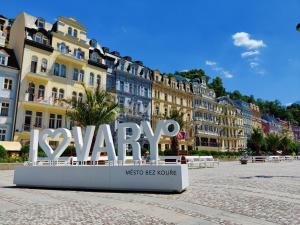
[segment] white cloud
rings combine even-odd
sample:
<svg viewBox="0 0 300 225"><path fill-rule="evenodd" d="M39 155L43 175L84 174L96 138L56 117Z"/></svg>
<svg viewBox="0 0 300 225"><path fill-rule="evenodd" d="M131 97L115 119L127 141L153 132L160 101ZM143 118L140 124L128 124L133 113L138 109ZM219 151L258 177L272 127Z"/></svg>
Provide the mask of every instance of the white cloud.
<svg viewBox="0 0 300 225"><path fill-rule="evenodd" d="M230 72L226 70L222 67L218 66L217 62L208 60L207 61L206 59L205 64L208 66L213 70L218 72L226 78L233 78L234 75Z"/></svg>
<svg viewBox="0 0 300 225"><path fill-rule="evenodd" d="M256 62L250 62L249 64L251 68L255 68L256 67L260 65Z"/></svg>
<svg viewBox="0 0 300 225"><path fill-rule="evenodd" d="M260 51L259 50L256 50L252 51L248 51L241 53L241 57L244 58L252 56L259 55L260 53Z"/></svg>
<svg viewBox="0 0 300 225"><path fill-rule="evenodd" d="M213 66L217 64L216 62L207 60L205 62L206 65Z"/></svg>
<svg viewBox="0 0 300 225"><path fill-rule="evenodd" d="M265 42L264 44L263 40L258 40L252 39L250 38L250 34L245 32L238 32L232 35L232 36L234 43L234 45L240 47L244 47L248 49L258 49L264 47L266 47Z"/></svg>

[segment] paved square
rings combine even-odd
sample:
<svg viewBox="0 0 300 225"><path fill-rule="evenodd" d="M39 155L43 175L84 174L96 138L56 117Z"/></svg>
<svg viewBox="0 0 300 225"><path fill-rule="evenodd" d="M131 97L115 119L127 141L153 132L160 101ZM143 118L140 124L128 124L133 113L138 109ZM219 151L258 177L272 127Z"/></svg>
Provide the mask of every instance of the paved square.
<svg viewBox="0 0 300 225"><path fill-rule="evenodd" d="M270 163L261 163L241 165L237 162L220 163L219 168L195 169L190 170L190 186L187 191L181 194L120 193L55 190L35 189L12 188L13 171L0 171L0 224L38 224L121 224L300 224L300 161L292 162Z"/></svg>

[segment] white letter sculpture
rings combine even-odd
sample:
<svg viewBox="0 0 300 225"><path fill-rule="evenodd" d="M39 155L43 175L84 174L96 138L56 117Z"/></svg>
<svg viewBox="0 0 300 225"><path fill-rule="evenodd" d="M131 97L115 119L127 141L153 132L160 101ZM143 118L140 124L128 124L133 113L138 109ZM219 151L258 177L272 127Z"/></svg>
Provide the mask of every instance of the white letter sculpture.
<svg viewBox="0 0 300 225"><path fill-rule="evenodd" d="M97 135L94 147L91 160L94 162L97 161L100 156L100 153L103 152L107 152L108 158L108 160L113 162L114 163L117 159L115 152L114 145L111 133L110 126L106 124L102 124L104 125L100 125ZM104 145L105 142L105 147Z"/></svg>
<svg viewBox="0 0 300 225"><path fill-rule="evenodd" d="M60 128L55 130L50 129L46 129L40 132L39 139L39 144L44 151L47 155L50 160L54 161L58 160L58 159L66 148L68 147L71 141L72 137L70 130L64 128ZM57 147L55 151L54 152L52 148L49 144L49 142L47 139L49 136L51 139L55 139L59 137L60 136L62 136L62 141Z"/></svg>
<svg viewBox="0 0 300 225"><path fill-rule="evenodd" d="M140 145L137 141L140 137L141 131L140 127L137 124L133 123L120 123L122 124L118 124L118 161L122 161L124 164L126 157L126 144L130 144L132 148L133 158L134 161L140 161L141 159L141 149ZM127 127L132 129L132 135L128 138L126 138L126 131Z"/></svg>
<svg viewBox="0 0 300 225"><path fill-rule="evenodd" d="M91 146L95 129L95 126L88 126L85 133L84 140L83 140L82 136L82 132L80 127L73 127L72 132L73 130L73 134L76 150L77 161L87 161L88 159L89 153Z"/></svg>

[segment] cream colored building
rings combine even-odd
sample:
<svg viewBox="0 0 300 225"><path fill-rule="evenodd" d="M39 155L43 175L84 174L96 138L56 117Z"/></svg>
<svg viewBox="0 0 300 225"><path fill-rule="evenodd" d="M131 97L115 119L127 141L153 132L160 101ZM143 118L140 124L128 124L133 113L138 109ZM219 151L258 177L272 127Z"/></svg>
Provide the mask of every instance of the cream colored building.
<svg viewBox="0 0 300 225"><path fill-rule="evenodd" d="M73 18L58 17L56 22L53 24L47 22L42 18L32 16L26 13L21 13L16 18L11 29L11 33L9 46L14 49L16 56L21 68L20 77L20 88L14 139L20 141L28 141L31 129L54 128L65 127L70 128L71 124L66 115L67 105L61 100L74 98L79 99L84 99L84 91L81 84L83 83L88 87L95 88L99 85L103 90L106 86L106 71L107 67L104 64L104 56L101 46L93 39L88 39L85 26Z"/></svg>
<svg viewBox="0 0 300 225"><path fill-rule="evenodd" d="M252 115L252 128L258 129L262 130L262 126L261 115L260 111L259 106L255 105L257 104L250 103L250 107Z"/></svg>
<svg viewBox="0 0 300 225"><path fill-rule="evenodd" d="M161 75L159 71L154 71L153 79L152 92L152 125L155 130L158 120L164 119L166 115L169 115L172 110L177 110L183 113L185 117L183 117L185 125L181 130L183 139L179 139L179 146L181 151L185 151L193 149L193 140L192 117L192 91L190 83L187 79L179 76L173 77L169 77L165 75ZM163 151L171 148L171 141L169 137L165 137L163 136L160 141L159 148Z"/></svg>

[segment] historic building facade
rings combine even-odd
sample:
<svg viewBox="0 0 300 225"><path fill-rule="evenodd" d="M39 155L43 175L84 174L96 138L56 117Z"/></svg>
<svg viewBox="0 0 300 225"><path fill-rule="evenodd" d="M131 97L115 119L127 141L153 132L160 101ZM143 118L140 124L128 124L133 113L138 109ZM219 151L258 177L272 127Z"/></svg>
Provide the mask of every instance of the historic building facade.
<svg viewBox="0 0 300 225"><path fill-rule="evenodd" d="M252 117L252 129L258 129L262 130L262 125L260 109L259 108L256 104L251 103L249 104L252 116L251 119Z"/></svg>
<svg viewBox="0 0 300 225"><path fill-rule="evenodd" d="M244 133L244 125L242 111L241 109L236 107L235 103L228 97L226 96L225 96L217 98L218 102L222 109L222 110L220 118L220 138L221 148L222 150L235 151L241 150L246 148L246 139Z"/></svg>
<svg viewBox="0 0 300 225"><path fill-rule="evenodd" d="M108 48L104 48L106 65L107 65L107 82L106 89L114 95L115 100L120 106L121 110L115 124L112 124L113 130L116 130L117 124L125 122L134 122L138 124L142 121L151 121L151 100L153 73L151 69L143 65L142 61L133 61L131 57L127 56L122 57L119 52L114 51L110 52ZM143 147L148 148L148 144L142 137L140 141ZM128 130L128 135L130 135L132 131Z"/></svg>
<svg viewBox="0 0 300 225"><path fill-rule="evenodd" d="M9 18L8 20L5 16L1 15L0 16L0 46L4 47L5 46L8 44L10 33L11 23L10 25Z"/></svg>
<svg viewBox="0 0 300 225"><path fill-rule="evenodd" d="M250 106L250 104L244 101L240 100L235 100L234 102L237 108L239 108L241 111L243 122L243 126L244 142L244 146L247 146L247 140L251 135L253 131L252 122L252 114Z"/></svg>
<svg viewBox="0 0 300 225"><path fill-rule="evenodd" d="M65 127L70 128L71 123L65 115L68 105L61 100L66 99L76 99L80 100L84 99L84 90L82 84L83 82L88 88L106 87L106 71L107 67L104 64L104 56L101 46L94 40L88 39L85 26L81 24L73 18L58 17L56 22L53 24L47 22L42 18L29 15L25 13L21 13L17 17L11 29L11 35L9 46L14 49L18 61L21 66L19 100L17 108L17 113L15 133L15 140L24 141L28 141L31 128L41 129Z"/></svg>
<svg viewBox="0 0 300 225"><path fill-rule="evenodd" d="M276 134L281 134L282 132L282 127L280 123L278 121L273 115L269 115L265 114L266 115L262 115L262 128L265 135L267 135L271 133Z"/></svg>
<svg viewBox="0 0 300 225"><path fill-rule="evenodd" d="M173 76L169 77L165 75L161 75L159 71L154 71L152 90L152 126L154 130L159 120L164 119L169 116L173 109L183 113L184 127L182 127L180 132L177 136L179 142L179 146L181 151L187 151L193 149L193 129L191 125L192 123L192 91L190 82L185 78L178 76ZM163 136L159 143L159 149L163 151L165 150L169 150L171 146L171 141L169 137Z"/></svg>
<svg viewBox="0 0 300 225"><path fill-rule="evenodd" d="M208 88L205 77L204 77L191 80L193 93L193 122L195 138L194 145L197 150L205 149L206 150L219 150L221 146L220 145L220 138L219 140L220 129L219 124L221 109L216 100L216 96L214 90Z"/></svg>
<svg viewBox="0 0 300 225"><path fill-rule="evenodd" d="M13 50L5 47L0 47L0 141L11 141L13 137L14 128L16 111L16 101L18 93L19 71L19 67Z"/></svg>

